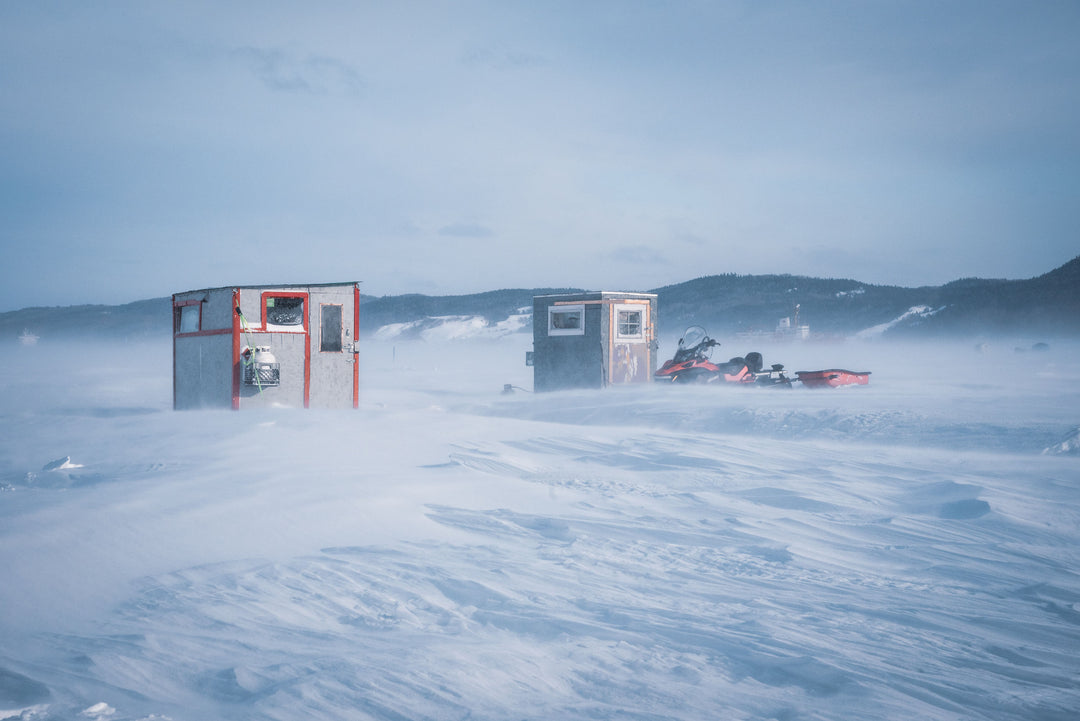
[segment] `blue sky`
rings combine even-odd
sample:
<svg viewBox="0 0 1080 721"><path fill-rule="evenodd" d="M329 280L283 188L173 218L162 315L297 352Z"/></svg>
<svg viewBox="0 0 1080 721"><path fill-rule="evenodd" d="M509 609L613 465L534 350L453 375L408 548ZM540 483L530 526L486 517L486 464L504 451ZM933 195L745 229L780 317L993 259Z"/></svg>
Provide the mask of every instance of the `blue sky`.
<svg viewBox="0 0 1080 721"><path fill-rule="evenodd" d="M1080 2L703 2L500 2L292 3L5 2L0 10L0 312L28 306L126 302L196 288L238 284L361 281L368 294L457 294L506 287L573 286L594 289L644 290L709 274L793 273L914 287L970 276L1024 278L1047 272L1080 252Z"/></svg>

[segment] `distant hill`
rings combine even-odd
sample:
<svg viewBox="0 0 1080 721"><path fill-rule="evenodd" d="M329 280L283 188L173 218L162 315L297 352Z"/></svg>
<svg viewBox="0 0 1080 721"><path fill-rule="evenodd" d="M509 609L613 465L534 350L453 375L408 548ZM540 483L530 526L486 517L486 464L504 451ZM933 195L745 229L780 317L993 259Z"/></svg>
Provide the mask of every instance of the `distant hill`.
<svg viewBox="0 0 1080 721"><path fill-rule="evenodd" d="M825 279L786 275L741 276L735 275L710 276L658 289L661 324L668 329L698 323L717 335L737 332L774 330L780 318L793 316L796 304L800 313L799 322L808 324L815 333L851 335L888 323L888 336L974 335L1021 331L1058 336L1080 334L1080 256L1044 275L1026 280L961 279L942 286L913 288L870 285L847 279Z"/></svg>
<svg viewBox="0 0 1080 721"><path fill-rule="evenodd" d="M792 317L798 305L800 323L809 324L812 333L842 336L877 333L892 337L976 336L982 334L1009 333L1052 337L1080 336L1080 256L1041 276L1024 280L966 278L940 286L913 288L872 285L849 279L827 279L787 275L713 275L655 289L659 297L660 326L663 332L677 332L692 324L704 325L715 336L744 332L772 332L781 318ZM94 338L129 340L168 337L171 331L171 298L164 297L115 306L91 305L24 309L0 314L0 341L13 341L25 329L49 341ZM366 336L399 323L405 333L435 328L441 323L480 318L492 327L528 330L529 324L503 322L531 311L532 296L571 291L575 289L499 289L470 295L446 296L407 295L361 298L361 333Z"/></svg>
<svg viewBox="0 0 1080 721"><path fill-rule="evenodd" d="M91 337L126 340L135 340L153 337L168 337L171 332L171 297L165 297L138 301L121 305L88 305L45 307L34 307L0 314L0 340L8 341L15 338L25 330L49 340L81 339Z"/></svg>
<svg viewBox="0 0 1080 721"><path fill-rule="evenodd" d="M934 302L943 309L924 323L913 323L897 329L898 334L948 334L969 332L976 328L987 332L1025 330L1037 333L1057 335L1080 335L1080 256L1056 269L1033 279L992 281L977 279L956 280L937 289Z"/></svg>
<svg viewBox="0 0 1080 721"><path fill-rule="evenodd" d="M480 316L490 323L496 323L527 308L531 314L533 296L538 295L573 292L574 289L539 288L535 289L507 289L460 296L429 296L413 294L361 299L360 333L371 333L386 325L397 323L407 323L434 317L457 316Z"/></svg>

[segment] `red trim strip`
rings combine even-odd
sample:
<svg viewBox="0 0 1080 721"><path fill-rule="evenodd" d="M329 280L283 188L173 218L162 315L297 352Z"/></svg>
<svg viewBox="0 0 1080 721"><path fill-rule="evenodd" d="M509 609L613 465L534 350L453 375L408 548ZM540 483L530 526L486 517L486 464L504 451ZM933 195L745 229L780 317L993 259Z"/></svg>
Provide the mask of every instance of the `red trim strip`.
<svg viewBox="0 0 1080 721"><path fill-rule="evenodd" d="M269 333L304 333L304 362L303 401L304 408L310 408L311 329L310 316L312 312L311 307L310 296L309 292L263 290L260 295L261 309L261 319L262 327L257 331ZM304 312L302 316L302 331L283 330L278 327L267 329L267 312L266 300L270 298L301 298L304 302Z"/></svg>
<svg viewBox="0 0 1080 721"><path fill-rule="evenodd" d="M354 317L352 358L353 366L353 405L354 409L359 408L359 355L357 351L358 345L360 296L359 286L354 284L354 302L353 313Z"/></svg>
<svg viewBox="0 0 1080 721"><path fill-rule="evenodd" d="M232 394L232 406L234 410L240 410L240 389L242 369L240 344L241 336L241 327L240 318L236 311L240 306L240 289L233 290L232 325L233 373Z"/></svg>
<svg viewBox="0 0 1080 721"><path fill-rule="evenodd" d="M172 345L173 367L173 406L174 412L177 408L177 380L176 357L176 341L175 324ZM174 309L174 325L175 323L175 315L176 297L174 293L172 298Z"/></svg>
<svg viewBox="0 0 1080 721"><path fill-rule="evenodd" d="M205 330L196 332L179 334L175 334L174 337L178 337L182 338L204 336L209 336L225 334L229 334L233 332L231 328Z"/></svg>
<svg viewBox="0 0 1080 721"><path fill-rule="evenodd" d="M310 378L311 356L311 332L305 331L304 336L305 340L304 359L304 382L303 401L305 410L310 407ZM305 298L305 306L307 306L307 313L310 313L310 304ZM308 321L305 314L305 322Z"/></svg>

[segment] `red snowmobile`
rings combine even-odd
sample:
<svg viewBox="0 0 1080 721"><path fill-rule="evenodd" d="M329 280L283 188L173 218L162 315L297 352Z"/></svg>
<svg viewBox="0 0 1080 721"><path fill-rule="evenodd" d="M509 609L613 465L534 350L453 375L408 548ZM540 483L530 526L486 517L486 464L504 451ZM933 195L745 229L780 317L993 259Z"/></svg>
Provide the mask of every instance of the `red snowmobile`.
<svg viewBox="0 0 1080 721"><path fill-rule="evenodd" d="M708 336L704 328L700 326L691 326L684 333L673 358L665 362L654 374L655 379L673 382L755 384L775 386L781 385L790 387L791 381L786 375L781 364L775 364L768 370L763 370L763 356L757 352L748 353L745 357L735 357L724 363L714 363L711 359L712 349L721 344Z"/></svg>

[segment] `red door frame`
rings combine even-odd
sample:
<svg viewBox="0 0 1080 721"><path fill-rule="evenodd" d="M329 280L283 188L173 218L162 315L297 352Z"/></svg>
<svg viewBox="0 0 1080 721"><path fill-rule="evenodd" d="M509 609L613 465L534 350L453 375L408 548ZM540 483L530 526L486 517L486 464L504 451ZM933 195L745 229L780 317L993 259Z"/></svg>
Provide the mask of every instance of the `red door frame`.
<svg viewBox="0 0 1080 721"><path fill-rule="evenodd" d="M310 310L310 300L307 292L265 290L260 292L261 316L261 327L248 330L267 333L266 306L266 297L295 297L304 299L303 329L304 341L304 362L303 401L304 408L309 408L310 400L310 362L311 338L309 318ZM233 364L234 368L233 381L232 406L234 410L240 410L240 389L242 380L241 336L243 331L239 314L235 311L240 308L240 289L233 289L233 306L234 310L232 328Z"/></svg>
<svg viewBox="0 0 1080 721"><path fill-rule="evenodd" d="M358 284L354 284L354 303L353 314L354 318L353 329L353 344L351 349L353 356L353 409L359 408L359 359L358 344L359 322L360 293Z"/></svg>
<svg viewBox="0 0 1080 721"><path fill-rule="evenodd" d="M241 324L240 289L234 289L232 303L233 308L232 319L232 345L233 367L232 400L232 407L235 411L240 409L240 387L242 380L241 341L242 328Z"/></svg>

